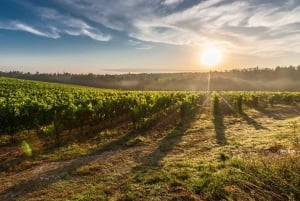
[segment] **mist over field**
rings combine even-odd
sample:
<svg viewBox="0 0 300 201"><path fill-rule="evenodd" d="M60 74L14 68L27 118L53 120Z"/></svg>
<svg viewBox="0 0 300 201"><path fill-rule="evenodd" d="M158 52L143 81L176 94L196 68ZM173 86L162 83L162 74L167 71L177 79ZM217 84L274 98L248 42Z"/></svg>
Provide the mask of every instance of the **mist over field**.
<svg viewBox="0 0 300 201"><path fill-rule="evenodd" d="M172 90L195 91L203 91L207 90L208 77L208 73L155 73L147 73L110 75L85 74L78 74L62 73L48 74L38 73L32 74L17 72L2 72L0 75L27 79L74 84L104 88L116 89L137 90ZM232 90L277 91L299 91L300 87L300 67L294 67L278 67L274 69L259 68L255 68L239 70L223 71L224 72L212 71L211 74L211 78L210 82L211 86L211 90L228 91Z"/></svg>
<svg viewBox="0 0 300 201"><path fill-rule="evenodd" d="M245 1L225 0L0 0L0 201L221 201L300 201L300 0L249 0Z"/></svg>

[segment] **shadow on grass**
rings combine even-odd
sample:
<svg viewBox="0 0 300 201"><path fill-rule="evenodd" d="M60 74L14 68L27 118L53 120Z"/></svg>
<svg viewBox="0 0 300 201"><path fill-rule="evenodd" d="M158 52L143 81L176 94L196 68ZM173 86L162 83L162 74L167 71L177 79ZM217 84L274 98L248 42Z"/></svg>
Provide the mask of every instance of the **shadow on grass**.
<svg viewBox="0 0 300 201"><path fill-rule="evenodd" d="M276 120L282 120L285 118L282 116L278 113L274 113L270 111L267 110L266 107L256 106L258 107L253 108L256 110L269 118L272 118Z"/></svg>
<svg viewBox="0 0 300 201"><path fill-rule="evenodd" d="M80 157L64 163L63 165L51 170L35 175L31 178L25 181L15 185L1 192L0 193L0 200L15 200L23 195L33 192L39 189L44 188L54 183L55 183L69 175L69 173L78 168L98 159L102 157L110 156L113 152L119 150L117 149L125 148L125 143L132 138L136 137L138 132L130 131L119 138L110 142L106 144L100 148L92 150L88 155Z"/></svg>
<svg viewBox="0 0 300 201"><path fill-rule="evenodd" d="M153 152L148 155L143 159L142 158L143 164L141 165L146 166L158 166L160 161L170 152L172 151L175 146L179 143L181 139L188 127L184 126L178 126L175 128L166 136L160 141L158 146Z"/></svg>
<svg viewBox="0 0 300 201"><path fill-rule="evenodd" d="M257 130L263 129L265 130L269 130L269 129L263 126L255 120L247 115L246 113L242 111L242 112L239 113L242 118L250 125L251 125Z"/></svg>
<svg viewBox="0 0 300 201"><path fill-rule="evenodd" d="M294 106L290 105L281 105L277 104L279 105L275 105L267 107L263 107L259 106L254 108L254 109L263 114L269 118L272 118L276 120L282 120L293 117L296 117L300 115L300 108L298 105Z"/></svg>
<svg viewBox="0 0 300 201"><path fill-rule="evenodd" d="M61 180L66 178L70 173L80 167L97 160L113 155L115 152L128 149L130 147L125 144L129 141L145 131L145 130L141 131L131 130L130 131L109 142L94 149L89 151L87 155L65 162L61 162L61 165L52 169L38 174L33 176L29 179L4 190L5 191L0 192L0 200L15 200L25 195L46 187ZM161 119L160 124L168 123L169 117ZM169 118L172 118L171 114Z"/></svg>
<svg viewBox="0 0 300 201"><path fill-rule="evenodd" d="M79 127L68 130L62 131L59 135L59 141L55 142L53 134L49 134L41 133L41 131L36 131L32 132L25 138L22 132L23 136L19 137L13 144L5 144L6 147L15 146L14 150L18 150L22 141L26 141L31 147L34 153L30 158L32 161L42 155L46 154L50 154L63 147L65 147L74 143L83 143L89 141L91 141L96 134L106 129L111 129L116 128L118 129L123 127L130 122L128 113L118 118L114 119L96 123L93 125L85 125L82 129ZM19 150L20 154L13 156L11 151L9 151L10 156L5 158L3 161L0 156L0 171L9 171L14 170L15 167L21 165L29 159L23 152L23 150ZM40 163L34 164L32 162L32 166L28 166L27 164L25 168L18 169L19 171L31 168L38 165ZM31 146L32 144L36 144L37 140L42 145L36 149L35 145Z"/></svg>
<svg viewBox="0 0 300 201"><path fill-rule="evenodd" d="M144 166L159 166L163 158L171 152L178 143L179 143L186 132L190 127L192 123L196 121L197 114L201 113L203 109L205 108L201 106L197 106L189 115L182 121L169 133L162 139L158 142L158 145L156 149L151 153L143 158L141 167Z"/></svg>
<svg viewBox="0 0 300 201"><path fill-rule="evenodd" d="M227 144L227 140L225 136L225 129L226 129L224 125L224 119L223 114L219 113L218 114L214 114L213 121L216 137L217 143L218 144L221 146L223 146Z"/></svg>

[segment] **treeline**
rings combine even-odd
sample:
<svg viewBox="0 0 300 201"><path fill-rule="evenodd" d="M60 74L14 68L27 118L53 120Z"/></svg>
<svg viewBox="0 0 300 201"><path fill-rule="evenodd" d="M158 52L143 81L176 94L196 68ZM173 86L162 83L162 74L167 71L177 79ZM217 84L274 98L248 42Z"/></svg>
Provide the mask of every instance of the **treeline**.
<svg viewBox="0 0 300 201"><path fill-rule="evenodd" d="M9 72L0 72L0 76L19 78L33 80L71 84L75 84L80 85L112 89L141 90L185 90L189 91L200 90L207 90L207 81L208 73L151 73L131 74L131 73L119 75L99 75L90 73L86 74L56 73L25 73L17 71L13 71ZM267 68L258 68L238 69L226 71L211 71L211 90L245 90L258 91L262 90L273 91L300 91L300 66L279 67L279 66L273 69Z"/></svg>

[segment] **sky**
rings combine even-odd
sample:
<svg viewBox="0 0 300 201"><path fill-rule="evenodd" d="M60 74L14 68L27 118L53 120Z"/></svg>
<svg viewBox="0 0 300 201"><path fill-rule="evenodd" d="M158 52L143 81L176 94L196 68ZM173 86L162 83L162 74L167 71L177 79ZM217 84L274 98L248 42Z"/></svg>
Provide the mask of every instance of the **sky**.
<svg viewBox="0 0 300 201"><path fill-rule="evenodd" d="M102 0L1 0L0 9L0 70L4 71L15 70L26 72L56 72L89 73L154 72L197 71L206 71L207 69L200 61L201 55L207 48L212 46L220 49L223 55L222 60L214 69L219 70L256 67L274 67L279 66L300 65L300 0L247 0L242 1L230 0Z"/></svg>

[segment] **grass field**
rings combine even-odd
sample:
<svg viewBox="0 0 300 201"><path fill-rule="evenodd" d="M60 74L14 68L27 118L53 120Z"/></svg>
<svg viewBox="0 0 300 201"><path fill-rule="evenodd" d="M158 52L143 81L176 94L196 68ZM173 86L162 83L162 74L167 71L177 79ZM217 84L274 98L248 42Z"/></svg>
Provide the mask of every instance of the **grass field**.
<svg viewBox="0 0 300 201"><path fill-rule="evenodd" d="M0 6L0 201L300 201L300 8L300 0L273 1L196 0L51 0L2 0Z"/></svg>
<svg viewBox="0 0 300 201"><path fill-rule="evenodd" d="M47 146L46 138L41 138L29 130L24 139L20 134L17 143L7 145L3 143L0 149L1 173L0 200L7 200L300 200L300 180L299 139L300 107L296 105L274 105L266 107L262 110L247 108L240 114L223 109L227 107L225 102L221 101L220 114L213 115L209 103L197 107L183 122L177 112L170 114L149 128L143 131L133 130L129 122L125 121L112 128L101 130L88 137L78 136L66 140L59 146ZM6 141L3 135L1 140ZM24 146L24 141L29 147ZM32 150L28 153L28 148Z"/></svg>

